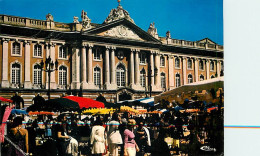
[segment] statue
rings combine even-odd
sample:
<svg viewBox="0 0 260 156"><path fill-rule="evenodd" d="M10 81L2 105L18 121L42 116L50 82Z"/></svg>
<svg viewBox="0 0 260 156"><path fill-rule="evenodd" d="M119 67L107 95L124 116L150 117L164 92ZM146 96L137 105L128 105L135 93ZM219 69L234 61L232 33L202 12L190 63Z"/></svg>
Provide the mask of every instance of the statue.
<svg viewBox="0 0 260 156"><path fill-rule="evenodd" d="M172 38L171 37L170 31L167 31L166 34L166 38L168 39Z"/></svg>
<svg viewBox="0 0 260 156"><path fill-rule="evenodd" d="M158 35L157 30L155 27L155 23L153 23L155 22L151 23L148 29L148 33L154 37L158 39Z"/></svg>
<svg viewBox="0 0 260 156"><path fill-rule="evenodd" d="M49 12L46 16L46 21L53 21L53 17Z"/></svg>
<svg viewBox="0 0 260 156"><path fill-rule="evenodd" d="M88 18L87 13L88 12L86 12L83 10L82 9L81 16L82 20L83 28L90 28L91 26L90 27L91 20L92 19Z"/></svg>
<svg viewBox="0 0 260 156"><path fill-rule="evenodd" d="M74 16L73 19L73 23L79 23L78 18L79 17Z"/></svg>

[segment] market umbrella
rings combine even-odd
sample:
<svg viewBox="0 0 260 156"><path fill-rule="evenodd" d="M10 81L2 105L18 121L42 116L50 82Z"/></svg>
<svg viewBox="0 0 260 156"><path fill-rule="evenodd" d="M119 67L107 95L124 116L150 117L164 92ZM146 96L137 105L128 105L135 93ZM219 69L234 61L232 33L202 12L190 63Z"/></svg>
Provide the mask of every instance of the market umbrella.
<svg viewBox="0 0 260 156"><path fill-rule="evenodd" d="M16 109L12 109L11 114L29 114L25 111L27 110Z"/></svg>
<svg viewBox="0 0 260 156"><path fill-rule="evenodd" d="M80 108L78 103L74 101L64 98L57 98L55 99L51 99L46 101L44 110L53 111L51 110L58 111L65 111L78 110Z"/></svg>
<svg viewBox="0 0 260 156"><path fill-rule="evenodd" d="M62 98L67 99L74 101L78 103L80 109L87 108L103 108L105 107L104 103L100 102L97 101L92 99L88 98L73 96L67 96Z"/></svg>
<svg viewBox="0 0 260 156"><path fill-rule="evenodd" d="M13 103L13 101L12 100L1 97L0 96L0 101Z"/></svg>
<svg viewBox="0 0 260 156"><path fill-rule="evenodd" d="M33 112L31 111L27 114L30 115L54 115L54 113L52 112L45 112L47 111L41 112Z"/></svg>

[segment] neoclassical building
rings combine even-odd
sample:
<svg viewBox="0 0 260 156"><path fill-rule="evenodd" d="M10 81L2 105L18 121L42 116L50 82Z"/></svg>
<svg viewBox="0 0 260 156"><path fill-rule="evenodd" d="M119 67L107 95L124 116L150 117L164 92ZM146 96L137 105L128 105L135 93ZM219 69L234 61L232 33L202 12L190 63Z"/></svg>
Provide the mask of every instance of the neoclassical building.
<svg viewBox="0 0 260 156"><path fill-rule="evenodd" d="M149 95L150 89L153 96L165 91L167 91L183 85L222 76L224 72L223 47L207 38L197 41L190 41L174 39L168 31L164 37L158 36L154 22L150 25L147 31L143 30L137 26L126 10L119 4L117 8L112 10L102 24L92 23L86 12L82 11L81 16L81 20L74 16L71 23L66 23L56 22L51 14L46 15L46 20L40 20L7 15L0 15L0 71L0 96L10 98L14 96L19 97L24 101L24 105L27 106L33 103L33 98L38 94L46 99L50 83L51 98L55 98L72 94L96 99L100 94L105 97L108 102L116 102L121 100L141 98ZM49 78L46 69L46 63L49 59L53 67Z"/></svg>

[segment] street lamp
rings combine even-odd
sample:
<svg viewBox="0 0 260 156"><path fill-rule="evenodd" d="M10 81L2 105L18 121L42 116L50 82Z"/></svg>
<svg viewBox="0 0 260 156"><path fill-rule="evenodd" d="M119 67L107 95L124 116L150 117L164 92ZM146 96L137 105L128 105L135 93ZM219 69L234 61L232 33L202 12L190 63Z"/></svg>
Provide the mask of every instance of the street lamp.
<svg viewBox="0 0 260 156"><path fill-rule="evenodd" d="M48 86L48 90L47 94L48 96L48 100L50 100L50 81L51 73L56 70L58 70L58 62L57 58L54 64L53 62L50 57L50 55L45 61L45 70L44 68L44 64L43 59L40 64L41 66L41 70L47 73L48 73L48 83L49 81ZM54 66L55 64L55 68L54 70Z"/></svg>
<svg viewBox="0 0 260 156"><path fill-rule="evenodd" d="M148 77L147 75L148 79L149 87L150 96L151 98L152 90L152 83L151 78L156 76L158 72L158 70L156 66L154 70L154 75L152 75L152 70L150 65L148 71Z"/></svg>

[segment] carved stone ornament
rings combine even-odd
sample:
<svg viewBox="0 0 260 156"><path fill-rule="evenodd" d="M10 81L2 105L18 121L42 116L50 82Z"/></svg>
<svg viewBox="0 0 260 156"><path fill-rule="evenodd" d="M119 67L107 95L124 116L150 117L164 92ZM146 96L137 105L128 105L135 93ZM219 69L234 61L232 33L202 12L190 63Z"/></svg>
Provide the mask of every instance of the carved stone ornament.
<svg viewBox="0 0 260 156"><path fill-rule="evenodd" d="M78 18L79 17L74 16L73 19L73 23L79 23Z"/></svg>
<svg viewBox="0 0 260 156"><path fill-rule="evenodd" d="M112 9L110 12L110 13L104 22L105 23L109 23L113 21L119 20L120 19L124 19L124 18L128 20L133 23L134 23L133 19L132 19L127 11L123 9L121 5L119 5L116 9Z"/></svg>
<svg viewBox="0 0 260 156"><path fill-rule="evenodd" d="M87 13L88 12L86 12L83 10L82 9L81 16L82 20L82 24L83 28L88 29L86 28L91 28L90 22L91 24L91 20L92 19L88 18Z"/></svg>
<svg viewBox="0 0 260 156"><path fill-rule="evenodd" d="M46 16L46 21L53 21L53 17L49 12Z"/></svg>
<svg viewBox="0 0 260 156"><path fill-rule="evenodd" d="M122 25L118 25L120 26L117 26L108 30L104 35L106 36L119 37L131 39L142 40L141 38L130 29L129 28Z"/></svg>
<svg viewBox="0 0 260 156"><path fill-rule="evenodd" d="M119 60L123 60L124 59L124 55L123 51L118 51L117 54L117 56Z"/></svg>

